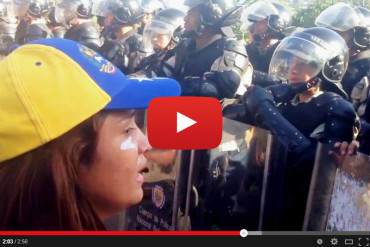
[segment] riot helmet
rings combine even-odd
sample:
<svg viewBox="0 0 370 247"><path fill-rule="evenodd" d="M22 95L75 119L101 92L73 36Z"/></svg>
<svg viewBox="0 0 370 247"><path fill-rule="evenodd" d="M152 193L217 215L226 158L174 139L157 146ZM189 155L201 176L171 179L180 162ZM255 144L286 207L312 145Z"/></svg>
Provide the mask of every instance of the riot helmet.
<svg viewBox="0 0 370 247"><path fill-rule="evenodd" d="M366 13L362 12L360 8L357 10L348 4L344 3L338 3L334 5L329 7L323 11L321 13L316 19L315 24L321 27L325 27L335 31L342 35L346 41L349 48L359 49L368 47L369 33L368 27L370 25L366 23Z"/></svg>
<svg viewBox="0 0 370 247"><path fill-rule="evenodd" d="M60 3L60 7L64 9L64 13L65 23L70 23L73 19L77 18L84 19L89 19L93 17L92 11L93 5L93 1L91 0L63 0L61 4Z"/></svg>
<svg viewBox="0 0 370 247"><path fill-rule="evenodd" d="M273 37L276 36L282 39L282 35L285 31L291 24L291 15L287 9L282 5L278 3L266 1L257 1L246 8L241 17L242 27L243 30L251 33L255 40L263 39L269 35Z"/></svg>
<svg viewBox="0 0 370 247"><path fill-rule="evenodd" d="M143 39L143 43L146 50L153 50L158 51L165 50L171 43L174 44L178 43L180 39L183 30L184 20L183 20L185 15L182 11L175 9L170 8L161 11L157 13L152 22L146 25L144 29Z"/></svg>
<svg viewBox="0 0 370 247"><path fill-rule="evenodd" d="M308 82L317 77L321 79L325 84L336 88L336 92L342 95L343 91L340 83L345 73L348 66L349 55L348 48L343 38L338 34L330 29L318 27L308 28L302 31L296 32L282 40L282 41L276 49L270 63L269 74L289 83Z"/></svg>
<svg viewBox="0 0 370 247"><path fill-rule="evenodd" d="M291 13L287 10L287 8L279 3L274 2L272 3L277 10L278 12L278 16L273 15L271 16L270 16L268 24L271 29L272 30L278 33L282 33L291 25L292 19Z"/></svg>
<svg viewBox="0 0 370 247"><path fill-rule="evenodd" d="M187 23L187 19L191 18L192 13L196 13L198 21L197 22L198 27L191 28L195 30L185 30L188 34L190 33L201 34L205 27L210 27L216 29L220 29L231 26L239 21L243 9L242 6L236 5L235 0L185 0L184 4L189 7L188 15L184 18ZM187 29L186 24L185 25L185 29Z"/></svg>
<svg viewBox="0 0 370 247"><path fill-rule="evenodd" d="M139 1L131 0L126 0L128 1L121 2L121 4L117 6L118 7L113 10L114 21L113 21L115 25L132 25L140 23L144 15L144 14L143 10L138 2Z"/></svg>
<svg viewBox="0 0 370 247"><path fill-rule="evenodd" d="M355 45L361 49L369 49L370 47L370 10L363 7L356 7L355 9L358 14L360 17L361 22L360 26L356 27L354 30L354 37L353 41L354 45Z"/></svg>
<svg viewBox="0 0 370 247"><path fill-rule="evenodd" d="M344 32L352 29L360 25L360 18L354 8L347 4L342 2L331 6L322 11L316 19L315 22L316 26L323 27L339 32Z"/></svg>
<svg viewBox="0 0 370 247"><path fill-rule="evenodd" d="M27 12L30 16L38 18L45 16L48 14L52 5L48 0L31 0L29 3Z"/></svg>

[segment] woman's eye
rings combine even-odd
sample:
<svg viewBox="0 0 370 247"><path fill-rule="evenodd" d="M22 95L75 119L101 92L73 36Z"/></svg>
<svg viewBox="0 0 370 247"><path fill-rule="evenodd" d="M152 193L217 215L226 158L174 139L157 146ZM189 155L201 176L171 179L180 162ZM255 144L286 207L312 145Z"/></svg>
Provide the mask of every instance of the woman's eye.
<svg viewBox="0 0 370 247"><path fill-rule="evenodd" d="M125 130L125 134L129 134L133 132L136 128L131 127L126 129Z"/></svg>

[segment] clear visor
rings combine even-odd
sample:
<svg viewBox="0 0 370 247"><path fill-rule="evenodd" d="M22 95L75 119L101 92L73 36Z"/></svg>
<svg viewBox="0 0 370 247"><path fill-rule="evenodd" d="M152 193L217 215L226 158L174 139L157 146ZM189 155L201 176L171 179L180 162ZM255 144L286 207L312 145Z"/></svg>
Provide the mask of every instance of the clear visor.
<svg viewBox="0 0 370 247"><path fill-rule="evenodd" d="M64 22L62 23L68 23L72 20L78 17L78 13L77 15L79 5L83 4L87 5L89 4L89 0L79 0L73 1L69 0L65 0L65 1L58 5L61 9L63 19L64 17Z"/></svg>
<svg viewBox="0 0 370 247"><path fill-rule="evenodd" d="M359 26L361 21L359 16L356 12L350 5L343 3L338 3L338 4L331 6L326 9L317 17L315 22L316 26L329 28L329 29L341 32L347 31L357 26Z"/></svg>
<svg viewBox="0 0 370 247"><path fill-rule="evenodd" d="M167 47L170 43L174 32L174 28L172 25L159 21L155 20L146 26L144 32L143 39L143 43L146 51L155 50L163 50L167 48Z"/></svg>
<svg viewBox="0 0 370 247"><path fill-rule="evenodd" d="M289 83L306 82L318 75L324 66L327 57L326 52L323 48L318 46L311 42L300 38L292 37L283 40L276 50L270 63L269 74Z"/></svg>
<svg viewBox="0 0 370 247"><path fill-rule="evenodd" d="M259 1L254 3L245 9L242 14L241 19L242 26L242 30L246 31L250 30L251 26L255 23L262 20L266 19L271 15L278 15L279 13L278 11L271 3L263 1Z"/></svg>

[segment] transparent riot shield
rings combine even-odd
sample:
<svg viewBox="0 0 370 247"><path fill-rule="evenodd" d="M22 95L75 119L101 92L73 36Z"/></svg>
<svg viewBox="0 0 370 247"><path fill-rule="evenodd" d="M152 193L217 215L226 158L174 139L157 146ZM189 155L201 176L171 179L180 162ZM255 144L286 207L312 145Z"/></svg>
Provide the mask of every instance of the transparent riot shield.
<svg viewBox="0 0 370 247"><path fill-rule="evenodd" d="M317 150L314 169L313 171L309 195L307 202L306 212L304 226L304 230L325 231L370 231L370 157L360 153L352 156L340 157L336 155L329 154L330 149L327 145L320 144Z"/></svg>
<svg viewBox="0 0 370 247"><path fill-rule="evenodd" d="M181 191L186 191L186 201L185 205L180 204L180 208L184 208L186 223L185 229L198 230L204 229L209 230L213 229L218 230L235 230L245 228L249 230L257 230L258 225L263 179L264 168L269 159L266 151L268 148L268 131L249 125L226 118L223 119L223 131L222 142L217 148L210 150L199 150L189 152L189 168L182 173L188 175L185 188Z"/></svg>
<svg viewBox="0 0 370 247"><path fill-rule="evenodd" d="M268 140L268 144L267 155L268 159L264 168L261 207L260 209L258 229L265 231L301 231L303 225L307 199L309 191L312 171L314 164L315 153L316 149L314 143L301 153L295 153L290 151L283 145L279 141L277 137L271 136Z"/></svg>

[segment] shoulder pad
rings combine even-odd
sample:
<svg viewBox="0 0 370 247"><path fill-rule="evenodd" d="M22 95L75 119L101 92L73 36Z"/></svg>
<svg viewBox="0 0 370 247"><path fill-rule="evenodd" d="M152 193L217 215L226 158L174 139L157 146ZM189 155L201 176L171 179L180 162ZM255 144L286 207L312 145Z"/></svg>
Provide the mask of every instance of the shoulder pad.
<svg viewBox="0 0 370 247"><path fill-rule="evenodd" d="M247 50L246 49L245 44L243 41L239 41L235 39L231 39L229 38L225 40L224 44L224 48L225 50L237 53L241 55L248 56L247 54Z"/></svg>

